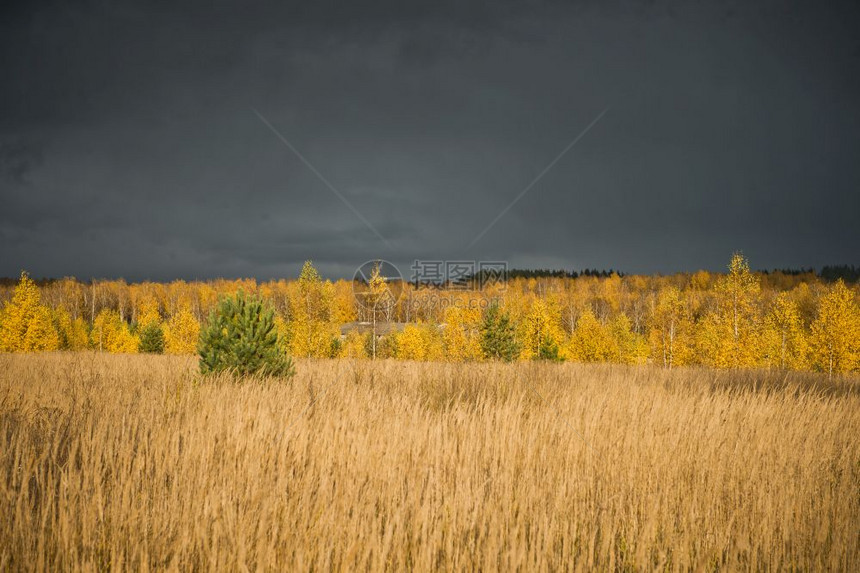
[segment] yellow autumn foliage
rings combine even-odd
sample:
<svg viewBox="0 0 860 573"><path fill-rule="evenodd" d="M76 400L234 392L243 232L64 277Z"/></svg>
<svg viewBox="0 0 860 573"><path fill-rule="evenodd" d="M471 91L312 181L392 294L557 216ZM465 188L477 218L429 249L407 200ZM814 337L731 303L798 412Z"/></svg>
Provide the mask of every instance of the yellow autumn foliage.
<svg viewBox="0 0 860 573"><path fill-rule="evenodd" d="M368 358L367 348L369 339L367 335L354 330L348 333L342 340L339 351L339 356L345 358Z"/></svg>
<svg viewBox="0 0 860 573"><path fill-rule="evenodd" d="M756 299L760 290L758 278L750 272L748 261L740 253L734 253L729 266L729 273L718 281L716 287L716 311L709 314L701 323L698 329L698 344L700 357L703 363L720 368L754 367L760 363L760 338L759 319Z"/></svg>
<svg viewBox="0 0 860 573"><path fill-rule="evenodd" d="M439 329L434 325L422 323L418 324L410 323L396 336L397 358L407 360L417 360L422 361L431 360L440 360L444 357L443 338L439 333Z"/></svg>
<svg viewBox="0 0 860 573"><path fill-rule="evenodd" d="M815 368L832 376L835 373L844 373L860 369L860 311L854 293L847 288L842 280L838 280L821 298L818 314L811 326L810 344Z"/></svg>
<svg viewBox="0 0 860 573"><path fill-rule="evenodd" d="M627 364L642 364L647 361L648 353L648 345L644 337L633 330L631 321L625 313L620 313L613 318L607 326L609 332L613 343L613 354L610 360L616 362Z"/></svg>
<svg viewBox="0 0 860 573"><path fill-rule="evenodd" d="M86 322L80 316L73 319L68 311L62 305L53 311L53 319L59 338L60 348L64 350L82 350L88 348L89 344L89 335Z"/></svg>
<svg viewBox="0 0 860 573"><path fill-rule="evenodd" d="M37 285L24 272L17 286L0 286L0 351L77 350L89 347L104 351L132 353L135 334L156 323L164 334L167 353L193 353L199 328L193 316L209 314L218 298L243 290L260 294L275 308L278 333L286 351L298 357L365 356L426 360L481 361L483 316L477 301L492 300L503 308L510 322L511 354L524 361L533 359L649 363L662 366L701 365L722 368L762 368L788 370L815 370L835 375L860 371L860 317L857 284L829 283L824 273L752 272L744 256L735 254L726 273L699 272L662 276L585 273L579 277L523 276L473 289L405 285L393 290L376 266L363 292L355 292L353 282L324 280L309 261L297 280L280 279L259 283L253 279L127 284L123 279L81 283L70 277ZM363 320L388 336L339 335L342 324Z"/></svg>
<svg viewBox="0 0 860 573"><path fill-rule="evenodd" d="M197 346L200 330L200 325L191 311L187 306L183 306L178 312L171 316L164 326L165 353L172 354L194 354L197 350Z"/></svg>
<svg viewBox="0 0 860 573"><path fill-rule="evenodd" d="M536 299L533 303L531 309L521 323L518 338L521 342L520 360L530 360L545 357L547 353L563 354L562 349L564 342L564 335L560 323L559 312L542 299Z"/></svg>
<svg viewBox="0 0 860 573"><path fill-rule="evenodd" d="M60 344L59 338L53 323L50 310L41 303L41 297L39 289L26 272L22 272L19 282L15 289L11 300L5 304L0 314L0 351L15 352L48 351L58 349Z"/></svg>
<svg viewBox="0 0 860 573"><path fill-rule="evenodd" d="M590 308L586 308L579 317L567 347L567 357L572 360L582 362L595 362L608 361L618 356L618 352L613 339L608 329L598 321Z"/></svg>
<svg viewBox="0 0 860 573"><path fill-rule="evenodd" d="M778 294L764 322L761 340L764 363L769 367L787 370L803 370L808 368L808 341L804 331L797 303L791 297L789 293L783 292Z"/></svg>
<svg viewBox="0 0 860 573"><path fill-rule="evenodd" d="M480 360L483 355L480 344L481 337L480 330L482 316L480 308L450 307L446 310L442 334L446 356L450 360L458 362Z"/></svg>
<svg viewBox="0 0 860 573"><path fill-rule="evenodd" d="M290 319L288 323L290 353L295 356L320 358L332 356L335 342L339 336L337 325L331 319L331 308L334 297L334 288L330 281L323 281L311 262L307 261L303 268L290 302Z"/></svg>
<svg viewBox="0 0 860 573"><path fill-rule="evenodd" d="M659 291L656 298L650 320L650 333L649 340L652 360L666 368L685 365L691 362L693 355L693 324L686 303L680 290L674 286L666 286Z"/></svg>
<svg viewBox="0 0 860 573"><path fill-rule="evenodd" d="M151 324L155 323L157 324L161 322L161 315L160 315L158 302L154 298L148 297L139 303L136 322L137 322L139 328L143 329Z"/></svg>
<svg viewBox="0 0 860 573"><path fill-rule="evenodd" d="M118 312L105 309L96 316L90 335L91 344L95 349L113 353L138 353L139 340L130 330L128 326L121 318Z"/></svg>

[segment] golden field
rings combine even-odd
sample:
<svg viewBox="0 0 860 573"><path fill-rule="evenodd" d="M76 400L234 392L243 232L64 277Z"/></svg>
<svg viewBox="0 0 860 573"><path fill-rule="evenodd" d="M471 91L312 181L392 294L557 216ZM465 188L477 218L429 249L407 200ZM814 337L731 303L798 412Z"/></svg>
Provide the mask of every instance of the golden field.
<svg viewBox="0 0 860 573"><path fill-rule="evenodd" d="M522 570L860 570L860 383L855 379L833 379L811 374L542 363L466 364L299 359L293 380L235 383L228 378L201 380L192 357L82 353L0 355L0 570Z"/></svg>

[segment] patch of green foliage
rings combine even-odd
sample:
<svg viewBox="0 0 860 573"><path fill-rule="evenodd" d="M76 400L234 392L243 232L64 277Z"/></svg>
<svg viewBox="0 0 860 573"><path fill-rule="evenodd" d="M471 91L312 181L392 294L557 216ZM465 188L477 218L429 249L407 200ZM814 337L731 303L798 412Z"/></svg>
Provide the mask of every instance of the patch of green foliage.
<svg viewBox="0 0 860 573"><path fill-rule="evenodd" d="M165 347L165 339L163 330L159 324L152 322L141 329L139 335L140 339L139 346L139 351L144 353L163 354Z"/></svg>
<svg viewBox="0 0 860 573"><path fill-rule="evenodd" d="M274 311L258 297L246 295L240 290L235 297L224 297L218 304L201 330L198 348L201 373L206 374L229 371L241 376L248 375L274 376L288 378L293 376L295 372L291 358L287 355L279 339L274 320Z"/></svg>

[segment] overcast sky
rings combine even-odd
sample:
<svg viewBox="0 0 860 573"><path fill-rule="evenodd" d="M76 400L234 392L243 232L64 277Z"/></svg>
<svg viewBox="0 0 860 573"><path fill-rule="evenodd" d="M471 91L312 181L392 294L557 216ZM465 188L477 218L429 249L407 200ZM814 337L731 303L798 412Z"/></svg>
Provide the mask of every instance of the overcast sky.
<svg viewBox="0 0 860 573"><path fill-rule="evenodd" d="M860 11L856 2L443 2L282 2L248 8L240 2L83 2L29 2L0 7L0 275L13 276L26 267L34 276L123 277L130 280L248 276L294 277L305 259L312 259L327 277L347 276L371 257L392 260L407 274L410 260L503 260L516 267L609 268L645 273L724 268L733 250L744 250L756 269L860 262Z"/></svg>

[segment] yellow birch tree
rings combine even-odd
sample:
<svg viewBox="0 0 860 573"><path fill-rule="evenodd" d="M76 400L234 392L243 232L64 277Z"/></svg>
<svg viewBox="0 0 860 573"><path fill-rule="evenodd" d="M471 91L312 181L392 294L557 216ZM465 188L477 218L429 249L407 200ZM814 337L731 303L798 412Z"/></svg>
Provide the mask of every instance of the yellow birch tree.
<svg viewBox="0 0 860 573"><path fill-rule="evenodd" d="M22 272L18 285L14 289L11 300L6 303L0 313L0 350L10 352L25 352L58 350L60 342L58 335L53 323L50 310L42 304L39 289L26 272Z"/></svg>
<svg viewBox="0 0 860 573"><path fill-rule="evenodd" d="M808 354L807 341L797 304L787 292L781 292L777 296L765 320L764 328L762 336L762 348L765 359L770 366L781 369L800 370L808 368Z"/></svg>
<svg viewBox="0 0 860 573"><path fill-rule="evenodd" d="M89 335L86 321L81 317L72 318L71 315L64 306L60 306L53 311L53 319L59 338L60 348L64 350L70 350L74 351L86 349L89 345Z"/></svg>
<svg viewBox="0 0 860 573"><path fill-rule="evenodd" d="M338 334L331 320L331 312L334 290L330 281L323 281L311 261L306 261L301 272L297 285L297 292L291 299L291 309L289 327L290 333L289 337L291 353L299 357L330 357Z"/></svg>
<svg viewBox="0 0 860 573"><path fill-rule="evenodd" d="M93 327L90 333L91 343L95 349L112 353L138 353L139 339L131 333L127 325L121 318L118 312L110 309L103 309L96 317L93 323Z"/></svg>
<svg viewBox="0 0 860 573"><path fill-rule="evenodd" d="M739 253L734 253L729 266L729 273L717 281L716 290L716 310L707 316L699 325L699 347L702 360L706 364L722 368L736 368L757 366L758 362L760 343L759 339L757 298L760 292L760 285L757 277L750 271L748 261Z"/></svg>
<svg viewBox="0 0 860 573"><path fill-rule="evenodd" d="M340 347L339 356L345 358L368 358L367 348L369 340L366 334L353 330L346 335Z"/></svg>
<svg viewBox="0 0 860 573"><path fill-rule="evenodd" d="M480 360L483 356L480 343L480 328L482 316L479 308L451 307L446 310L443 332L443 337L446 354L449 360L457 362Z"/></svg>
<svg viewBox="0 0 860 573"><path fill-rule="evenodd" d="M678 288L672 285L668 285L661 288L658 292L650 319L650 332L649 336L651 351L651 356L654 361L668 369L677 366L688 364L692 356L692 342L691 338L692 324L682 293Z"/></svg>
<svg viewBox="0 0 860 573"><path fill-rule="evenodd" d="M187 304L183 304L177 313L172 315L164 327L165 352L169 354L192 354L196 352L197 348L200 330L200 325Z"/></svg>
<svg viewBox="0 0 860 573"><path fill-rule="evenodd" d="M444 354L442 338L436 325L423 323L409 323L397 336L397 359L426 361L431 360L441 360Z"/></svg>
<svg viewBox="0 0 860 573"><path fill-rule="evenodd" d="M563 332L560 325L560 315L552 310L543 299L538 298L533 302L532 307L521 323L519 340L523 341L519 358L523 360L544 359L558 359L563 356L561 351L564 340Z"/></svg>
<svg viewBox="0 0 860 573"><path fill-rule="evenodd" d="M614 361L626 364L642 364L647 360L648 352L648 346L643 336L633 331L632 326L632 322L626 314L620 313L613 318L608 325L608 330L613 340L614 352L612 359Z"/></svg>
<svg viewBox="0 0 860 573"><path fill-rule="evenodd" d="M817 317L811 325L810 345L812 362L816 369L827 373L831 377L836 373L846 373L860 368L860 313L854 294L840 278L820 299Z"/></svg>
<svg viewBox="0 0 860 573"><path fill-rule="evenodd" d="M614 342L607 328L599 322L590 308L586 308L580 315L577 321L568 346L570 359L582 362L598 362L611 360L617 352Z"/></svg>

